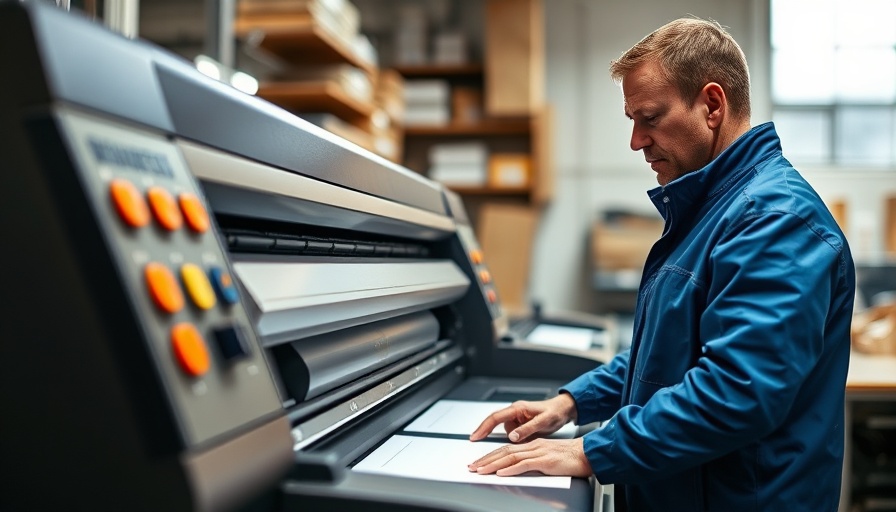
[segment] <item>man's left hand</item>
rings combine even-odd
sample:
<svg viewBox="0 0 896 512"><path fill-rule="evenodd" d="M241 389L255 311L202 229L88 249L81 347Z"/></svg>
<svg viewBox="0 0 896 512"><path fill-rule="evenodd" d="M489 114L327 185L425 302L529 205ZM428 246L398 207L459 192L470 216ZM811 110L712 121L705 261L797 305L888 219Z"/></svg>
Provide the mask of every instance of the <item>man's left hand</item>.
<svg viewBox="0 0 896 512"><path fill-rule="evenodd" d="M522 444L508 444L480 458L468 466L469 470L481 474L496 474L500 476L514 476L533 471L540 472L546 475L561 476L588 477L593 473L585 455L582 438L574 439L538 439Z"/></svg>

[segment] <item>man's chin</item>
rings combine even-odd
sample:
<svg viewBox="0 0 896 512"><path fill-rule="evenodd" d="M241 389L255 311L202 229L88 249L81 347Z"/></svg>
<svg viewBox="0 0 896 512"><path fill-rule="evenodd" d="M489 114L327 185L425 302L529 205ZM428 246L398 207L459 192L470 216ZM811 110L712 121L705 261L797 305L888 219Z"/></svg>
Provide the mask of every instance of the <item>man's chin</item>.
<svg viewBox="0 0 896 512"><path fill-rule="evenodd" d="M656 176L657 181L660 186L664 186L673 180L674 176L666 172L661 169L654 169Z"/></svg>

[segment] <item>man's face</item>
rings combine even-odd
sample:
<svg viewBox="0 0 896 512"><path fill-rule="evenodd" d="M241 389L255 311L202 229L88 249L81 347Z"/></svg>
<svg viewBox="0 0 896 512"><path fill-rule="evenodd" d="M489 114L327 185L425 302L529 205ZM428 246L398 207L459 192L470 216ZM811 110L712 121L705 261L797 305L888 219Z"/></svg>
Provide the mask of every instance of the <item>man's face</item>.
<svg viewBox="0 0 896 512"><path fill-rule="evenodd" d="M657 174L657 181L663 186L687 173L700 169L711 161L714 132L707 124L708 106L698 98L692 107L682 99L677 89L664 78L657 63L647 62L629 73L621 82L625 101L625 113L633 122L633 127L630 146L633 151L642 150L646 160Z"/></svg>

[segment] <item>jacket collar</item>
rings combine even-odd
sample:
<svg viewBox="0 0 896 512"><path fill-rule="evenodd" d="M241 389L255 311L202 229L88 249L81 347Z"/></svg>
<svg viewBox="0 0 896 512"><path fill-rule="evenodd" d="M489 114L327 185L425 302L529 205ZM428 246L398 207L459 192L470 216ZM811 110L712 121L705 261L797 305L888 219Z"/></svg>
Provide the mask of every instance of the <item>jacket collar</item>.
<svg viewBox="0 0 896 512"><path fill-rule="evenodd" d="M665 219L667 211L682 212L694 205L698 205L725 189L731 182L774 154L781 151L780 140L771 121L752 128L737 139L708 164L699 170L684 175L662 187L657 187L648 191L648 196Z"/></svg>

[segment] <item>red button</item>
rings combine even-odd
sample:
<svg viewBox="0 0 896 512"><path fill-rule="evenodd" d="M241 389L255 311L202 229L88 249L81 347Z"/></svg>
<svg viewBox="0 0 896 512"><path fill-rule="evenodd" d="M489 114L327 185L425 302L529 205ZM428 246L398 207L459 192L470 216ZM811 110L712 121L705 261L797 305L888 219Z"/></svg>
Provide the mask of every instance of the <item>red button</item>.
<svg viewBox="0 0 896 512"><path fill-rule="evenodd" d="M473 263L477 265L483 262L483 255L481 251L479 250L473 249L475 250L470 251L470 258Z"/></svg>
<svg viewBox="0 0 896 512"><path fill-rule="evenodd" d="M181 193L179 196L179 204L188 225L192 230L198 233L203 233L208 230L210 223L208 214L198 197L190 193Z"/></svg>
<svg viewBox="0 0 896 512"><path fill-rule="evenodd" d="M492 289L488 289L486 292L486 296L489 303L495 303L497 300L497 296L496 292Z"/></svg>
<svg viewBox="0 0 896 512"><path fill-rule="evenodd" d="M138 228L147 225L150 219L148 207L140 192L134 184L129 181L124 179L116 178L111 181L109 185L110 194L114 205L120 217L127 224L132 227Z"/></svg>
<svg viewBox="0 0 896 512"><path fill-rule="evenodd" d="M154 262L149 262L144 269L145 278L151 296L156 305L162 310L168 313L174 313L182 309L184 305L184 298L177 280L171 271L165 266L160 263Z"/></svg>
<svg viewBox="0 0 896 512"><path fill-rule="evenodd" d="M205 341L202 335L194 325L189 323L181 323L174 326L171 331L171 340L175 356L182 369L190 376L200 376L207 372L210 367L210 360Z"/></svg>
<svg viewBox="0 0 896 512"><path fill-rule="evenodd" d="M157 222L165 229L171 231L179 229L183 223L183 218L174 197L165 189L158 186L153 186L147 192L147 197L153 214Z"/></svg>

